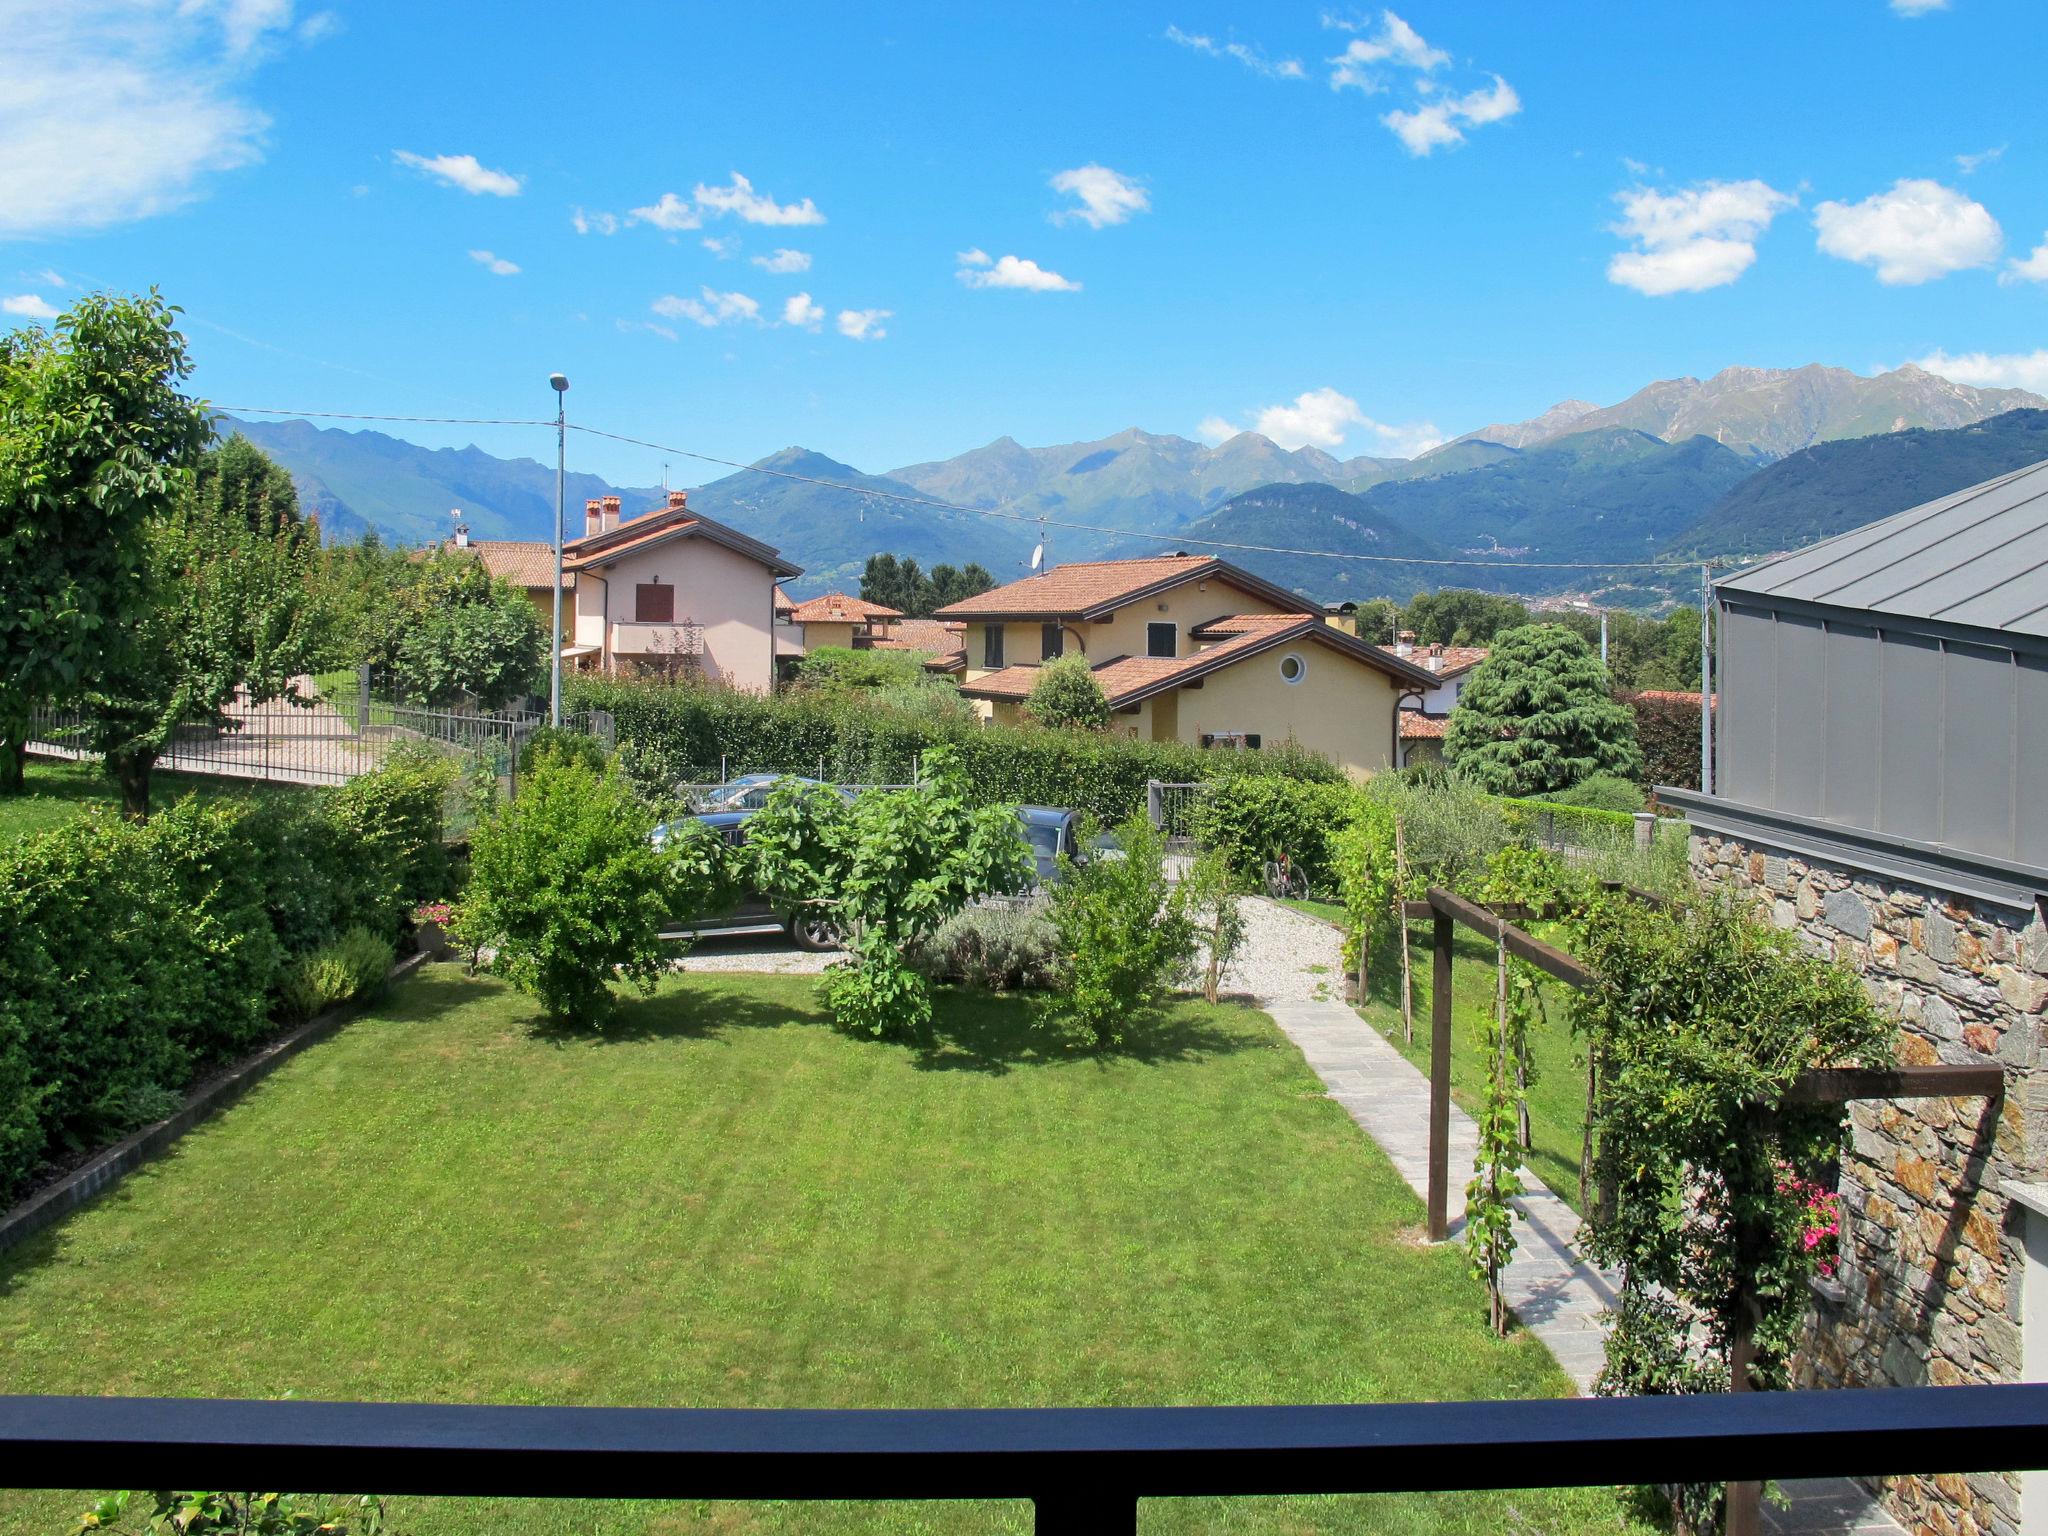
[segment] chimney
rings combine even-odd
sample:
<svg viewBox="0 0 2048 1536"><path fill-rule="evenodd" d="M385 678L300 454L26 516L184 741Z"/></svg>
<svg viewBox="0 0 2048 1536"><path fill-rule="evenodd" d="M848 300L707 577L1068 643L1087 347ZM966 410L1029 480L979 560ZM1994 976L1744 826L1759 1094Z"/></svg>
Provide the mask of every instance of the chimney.
<svg viewBox="0 0 2048 1536"><path fill-rule="evenodd" d="M687 492L683 490L669 490L666 494L666 510L675 511L681 510L686 506Z"/></svg>
<svg viewBox="0 0 2048 1536"><path fill-rule="evenodd" d="M617 496L608 496L601 499L601 530L609 532L619 527L621 520L621 498Z"/></svg>
<svg viewBox="0 0 2048 1536"><path fill-rule="evenodd" d="M602 502L594 498L586 501L586 537L596 534L602 530Z"/></svg>
<svg viewBox="0 0 2048 1536"><path fill-rule="evenodd" d="M462 512L460 508L455 508L450 510L453 523L453 533L452 542L455 548L462 549L469 547L469 529L467 524L462 521Z"/></svg>
<svg viewBox="0 0 2048 1536"><path fill-rule="evenodd" d="M1413 651L1417 633L1411 630L1400 630L1397 635L1396 644L1394 648L1396 655L1405 657Z"/></svg>

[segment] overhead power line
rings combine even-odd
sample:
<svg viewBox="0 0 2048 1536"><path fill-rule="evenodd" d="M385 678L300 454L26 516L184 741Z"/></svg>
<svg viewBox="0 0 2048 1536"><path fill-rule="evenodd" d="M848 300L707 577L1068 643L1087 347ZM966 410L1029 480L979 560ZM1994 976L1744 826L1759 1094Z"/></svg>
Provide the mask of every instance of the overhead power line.
<svg viewBox="0 0 2048 1536"><path fill-rule="evenodd" d="M1006 510L1014 501L993 508L971 506L929 497L900 493L728 459L675 445L646 440L571 421L566 425L570 431L732 469L846 492L864 497L955 514L1129 538L1146 538L1213 549L1374 564L1494 570L1550 570L1697 573L1702 567L1741 563L1722 556L1710 560L1582 561L1535 561L1384 555L1267 545L1207 538L1178 532L1166 533L1113 527ZM405 423L555 427L553 419L465 418L391 415L223 405L212 407L221 412Z"/></svg>

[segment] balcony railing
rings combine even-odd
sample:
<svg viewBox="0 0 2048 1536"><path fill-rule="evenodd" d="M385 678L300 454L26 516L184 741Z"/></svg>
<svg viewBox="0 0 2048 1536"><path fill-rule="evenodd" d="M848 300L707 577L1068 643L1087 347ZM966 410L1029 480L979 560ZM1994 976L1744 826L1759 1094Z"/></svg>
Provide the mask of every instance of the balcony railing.
<svg viewBox="0 0 2048 1536"><path fill-rule="evenodd" d="M2048 1384L1726 1395L1317 1406L948 1410L644 1409L82 1397L0 1397L0 1486L49 1488L176 1487L454 1496L732 1500L1031 1499L1040 1533L1133 1532L1142 1497L1348 1494L2037 1469L2048 1465Z"/></svg>

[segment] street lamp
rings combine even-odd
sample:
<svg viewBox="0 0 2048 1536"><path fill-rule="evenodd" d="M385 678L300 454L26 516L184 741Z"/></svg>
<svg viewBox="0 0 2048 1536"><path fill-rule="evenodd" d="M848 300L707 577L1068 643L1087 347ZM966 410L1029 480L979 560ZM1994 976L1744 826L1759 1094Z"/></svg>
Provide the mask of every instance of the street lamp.
<svg viewBox="0 0 2048 1536"><path fill-rule="evenodd" d="M565 398L569 382L564 374L558 372L550 375L549 383L557 395L557 425L558 454L554 540L553 622L550 691L550 725L558 729L562 725L561 695L562 603L564 518L565 444Z"/></svg>

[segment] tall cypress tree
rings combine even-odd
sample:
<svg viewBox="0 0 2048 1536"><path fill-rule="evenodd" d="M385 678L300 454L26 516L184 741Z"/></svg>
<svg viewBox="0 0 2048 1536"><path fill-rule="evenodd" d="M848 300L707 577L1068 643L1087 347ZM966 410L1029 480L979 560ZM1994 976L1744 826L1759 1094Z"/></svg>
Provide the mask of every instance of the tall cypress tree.
<svg viewBox="0 0 2048 1536"><path fill-rule="evenodd" d="M1613 698L1607 670L1581 636L1561 625L1540 623L1507 630L1495 636L1489 656L1474 671L1446 728L1445 757L1450 766L1491 793L1522 796L1556 792L1598 772L1637 777L1643 769L1632 712Z"/></svg>

